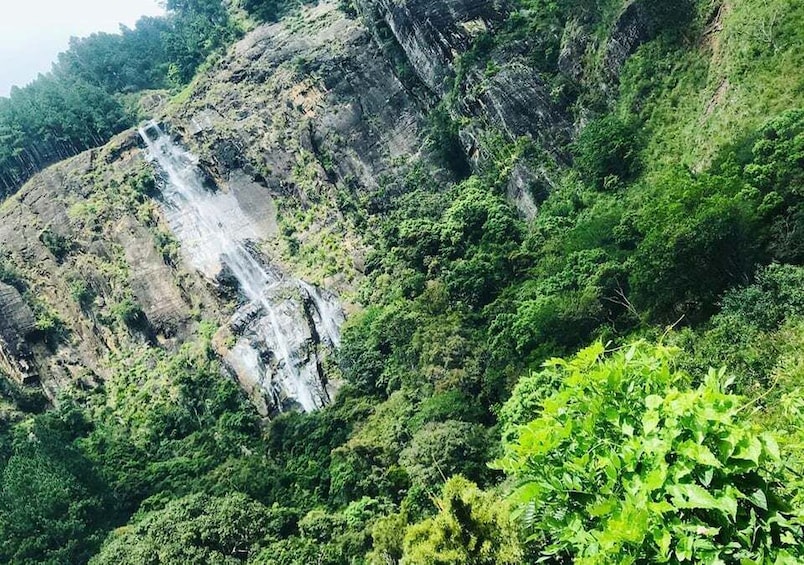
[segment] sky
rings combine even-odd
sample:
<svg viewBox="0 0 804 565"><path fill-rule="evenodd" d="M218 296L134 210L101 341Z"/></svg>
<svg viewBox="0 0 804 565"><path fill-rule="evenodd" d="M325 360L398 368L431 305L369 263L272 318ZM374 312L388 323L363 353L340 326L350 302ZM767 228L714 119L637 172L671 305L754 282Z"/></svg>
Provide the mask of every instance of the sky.
<svg viewBox="0 0 804 565"><path fill-rule="evenodd" d="M70 36L84 37L98 31L118 32L120 23L132 27L138 18L144 15L154 16L164 13L157 0L4 0L0 22L0 96L7 96L12 85L24 86L36 78L38 74L49 71L59 52L66 50Z"/></svg>

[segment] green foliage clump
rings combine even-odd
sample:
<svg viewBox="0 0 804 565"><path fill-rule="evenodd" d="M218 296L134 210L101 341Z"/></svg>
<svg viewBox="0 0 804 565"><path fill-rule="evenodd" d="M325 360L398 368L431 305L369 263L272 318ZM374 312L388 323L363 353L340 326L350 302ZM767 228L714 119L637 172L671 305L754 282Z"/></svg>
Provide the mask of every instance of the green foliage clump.
<svg viewBox="0 0 804 565"><path fill-rule="evenodd" d="M385 308L370 308L350 322L344 329L344 341L340 353L340 364L346 378L361 391L371 394L391 392L399 387L399 380L402 376L410 354L403 344L409 343L415 330L415 320L400 307L389 306Z"/></svg>
<svg viewBox="0 0 804 565"><path fill-rule="evenodd" d="M81 440L82 448L100 468L124 508L134 508L150 496L184 495L192 491L194 485L229 457L238 456L253 443L257 431L256 418L236 384L221 375L220 366L204 337L197 343L187 344L174 355L149 351L124 356L115 363L115 373L102 396L91 399L92 419L97 424L92 433Z"/></svg>
<svg viewBox="0 0 804 565"><path fill-rule="evenodd" d="M16 288L19 292L23 293L27 290L27 286L18 269L8 260L0 256L0 282L7 284Z"/></svg>
<svg viewBox="0 0 804 565"><path fill-rule="evenodd" d="M785 486L789 479L783 457L773 433L759 430L745 419L746 399L725 392L724 371L710 370L701 386L689 388L691 377L674 367L675 352L667 347L638 343L606 355L601 343L586 349L570 360L555 359L547 363L540 380L557 380L560 388L536 401L532 416L536 417L507 431L517 438L506 444L506 455L495 464L520 482L512 498L526 527L544 557L559 562L567 558L579 563L609 563L615 554L621 562L792 562L803 557L804 522L799 508L792 507ZM519 387L513 397L531 393L531 387ZM519 399L519 406L530 402Z"/></svg>
<svg viewBox="0 0 804 565"><path fill-rule="evenodd" d="M66 339L69 334L69 328L59 314L49 303L28 291L24 296L30 305L35 318L35 329L31 336L32 339L43 342L53 349L60 342Z"/></svg>
<svg viewBox="0 0 804 565"><path fill-rule="evenodd" d="M721 300L721 311L696 331L689 329L677 336L677 340L684 350L681 360L684 366L694 371L701 371L712 364L730 367L736 377L735 384L741 394L756 396L773 387L774 369L792 346L789 342L791 338L795 341L795 327L804 315L804 304L801 293L804 283L804 269L791 265L773 264L758 271L753 284L728 291Z"/></svg>
<svg viewBox="0 0 804 565"><path fill-rule="evenodd" d="M416 411L410 394L400 390L391 394L386 401L374 407L372 412L351 435L345 443L332 450L329 472L330 476L329 496L331 501L337 504L346 504L351 500L356 500L364 496L377 497L384 495L397 500L409 486L409 479L406 472L398 463L399 454L409 436L409 431L406 423Z"/></svg>
<svg viewBox="0 0 804 565"><path fill-rule="evenodd" d="M755 202L739 179L706 175L693 176L682 170L669 170L656 184L658 189L650 205L645 205L635 226L643 235L629 262L634 302L657 317L667 319L684 314L699 319L711 313L718 296L732 284L750 277L761 255L756 230Z"/></svg>
<svg viewBox="0 0 804 565"><path fill-rule="evenodd" d="M98 547L106 530L117 516L106 511L111 501L103 483L90 461L70 443L87 428L87 423L76 409L68 404L60 407L58 411L37 416L29 425L17 430L11 457L4 462L0 483L0 558L4 563L85 563Z"/></svg>
<svg viewBox="0 0 804 565"><path fill-rule="evenodd" d="M761 131L752 149L752 159L745 165L744 174L749 185L760 191L761 199L758 211L762 218L768 221L767 236L770 240L769 247L774 257L780 261L801 262L804 257L804 239L801 234L804 223L804 208L801 204L804 188L804 167L801 162L804 157L804 109L793 109L770 120Z"/></svg>
<svg viewBox="0 0 804 565"><path fill-rule="evenodd" d="M167 0L166 7L173 20L171 33L164 35L164 46L167 62L167 79L175 86L180 86L188 83L202 63L213 53L229 44L241 34L231 19L226 5L218 0Z"/></svg>
<svg viewBox="0 0 804 565"><path fill-rule="evenodd" d="M43 411L47 408L48 403L46 398L39 387L20 384L10 378L0 370L0 399L8 400L12 405L24 413L39 413ZM7 416L0 410L0 421Z"/></svg>
<svg viewBox="0 0 804 565"><path fill-rule="evenodd" d="M73 244L68 238L50 229L45 229L39 236L40 240L55 258L57 262L61 263L64 259L73 249Z"/></svg>
<svg viewBox="0 0 804 565"><path fill-rule="evenodd" d="M298 8L306 3L315 3L315 1L307 0L244 0L242 5L244 9L260 21L267 22L275 22L292 10ZM353 9L350 10L347 4L343 4L347 12L355 13Z"/></svg>
<svg viewBox="0 0 804 565"><path fill-rule="evenodd" d="M69 287L70 295L81 308L87 308L95 298L95 294L93 290L87 282L87 281L81 278L74 278L69 283Z"/></svg>
<svg viewBox="0 0 804 565"><path fill-rule="evenodd" d="M206 563L237 564L245 562L259 551L259 542L270 535L279 536L287 531L286 518L282 511L275 511L240 493L234 493L219 497L212 497L205 494L193 494L171 501L161 510L147 514L132 524L118 530L109 537L100 552L89 562L96 565L137 565L155 560L159 563Z"/></svg>
<svg viewBox="0 0 804 565"><path fill-rule="evenodd" d="M471 170L459 138L459 128L457 123L442 106L433 110L428 116L428 138L432 149L444 165L459 178L469 177Z"/></svg>
<svg viewBox="0 0 804 565"><path fill-rule="evenodd" d="M147 330L149 323L142 308L132 298L128 297L116 304L112 308L112 313L118 320L131 329L136 330Z"/></svg>
<svg viewBox="0 0 804 565"><path fill-rule="evenodd" d="M179 261L180 247L180 243L176 237L171 233L159 230L154 233L154 241L156 249L160 254L167 265L174 266L178 265Z"/></svg>
<svg viewBox="0 0 804 565"><path fill-rule="evenodd" d="M635 178L640 171L639 152L641 148L639 140L640 131L637 122L624 120L614 115L609 115L586 125L574 145L574 163L578 171L597 189L611 189Z"/></svg>
<svg viewBox="0 0 804 565"><path fill-rule="evenodd" d="M409 527L405 533L403 551L400 565L513 565L523 562L523 552L518 540L518 535L504 502L493 495L482 491L474 484L460 476L452 477L444 486L441 495L435 501L439 510L435 516Z"/></svg>
<svg viewBox="0 0 804 565"><path fill-rule="evenodd" d="M478 482L486 475L485 463L487 443L485 429L480 425L450 420L443 422L426 424L414 434L408 446L401 452L399 460L412 482L427 487L438 484L450 476L459 474Z"/></svg>

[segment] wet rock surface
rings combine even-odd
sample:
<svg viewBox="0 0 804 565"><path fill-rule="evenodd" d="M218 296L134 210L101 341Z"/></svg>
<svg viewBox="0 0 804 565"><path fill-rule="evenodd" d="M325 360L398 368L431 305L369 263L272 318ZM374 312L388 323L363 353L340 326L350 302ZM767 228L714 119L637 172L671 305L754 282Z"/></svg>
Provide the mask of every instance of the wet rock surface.
<svg viewBox="0 0 804 565"><path fill-rule="evenodd" d="M326 358L336 345L327 334L323 316L333 314L321 310L312 294L294 280L286 279L265 292L264 304L249 303L240 308L230 320L229 330L236 343L230 347L219 347L218 351L232 370L241 386L249 395L260 413L266 416L293 409L314 410L330 404L340 384L335 380L329 379L323 367ZM334 296L328 294L324 299L335 316L328 321L339 329L344 320L343 312Z"/></svg>
<svg viewBox="0 0 804 565"><path fill-rule="evenodd" d="M260 253L255 243L275 235L275 225L257 213L261 207L255 194L247 193L252 184L243 181L225 191L220 187L209 187L195 157L169 137L157 123L151 123L140 130L153 165L160 174L161 205L171 229L181 243L181 252L187 262L209 281L224 281L229 290L237 292L240 305L228 321L229 339L216 341L216 349L264 416L290 409L315 410L329 404L338 383L330 383L322 368L324 360L339 344L344 312L335 296L287 274ZM270 196L266 193L262 200L270 202Z"/></svg>

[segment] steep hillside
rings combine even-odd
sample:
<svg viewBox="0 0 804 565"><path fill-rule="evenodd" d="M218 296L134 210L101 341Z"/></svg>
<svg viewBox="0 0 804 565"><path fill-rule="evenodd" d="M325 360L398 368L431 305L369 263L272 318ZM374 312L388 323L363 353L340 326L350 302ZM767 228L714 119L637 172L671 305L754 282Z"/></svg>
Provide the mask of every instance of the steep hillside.
<svg viewBox="0 0 804 565"><path fill-rule="evenodd" d="M16 563L354 563L446 564L585 563L795 563L804 558L804 390L804 297L804 157L803 7L794 1L524 0L357 0L303 5L252 0L222 5L270 19L209 60L186 88L140 96L148 120L105 144L40 172L0 206L0 560ZM191 13L215 12L221 4L189 3Z"/></svg>

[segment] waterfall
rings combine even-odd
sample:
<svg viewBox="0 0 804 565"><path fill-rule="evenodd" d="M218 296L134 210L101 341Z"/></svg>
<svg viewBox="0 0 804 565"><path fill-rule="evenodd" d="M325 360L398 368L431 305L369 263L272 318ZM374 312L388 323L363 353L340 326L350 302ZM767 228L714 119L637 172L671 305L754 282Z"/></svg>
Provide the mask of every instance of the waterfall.
<svg viewBox="0 0 804 565"><path fill-rule="evenodd" d="M344 319L343 311L335 298L306 282L288 277L278 269L264 264L248 244L261 238L233 192L210 189L195 157L172 140L156 122L150 122L138 130L151 157L163 174L161 185L162 204L168 223L181 244L183 254L192 265L211 280L215 280L225 267L233 275L245 300L231 320L230 326L238 339L224 359L247 388L258 388L269 397L272 408L282 410L289 399L307 412L327 404L331 395L320 373L319 347L336 348L340 341L340 327Z"/></svg>

